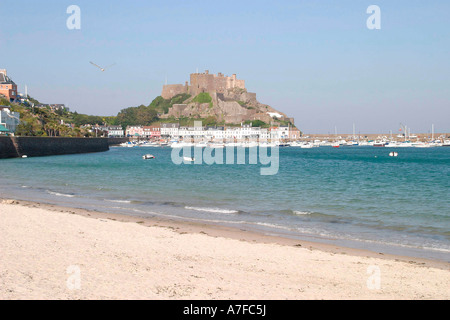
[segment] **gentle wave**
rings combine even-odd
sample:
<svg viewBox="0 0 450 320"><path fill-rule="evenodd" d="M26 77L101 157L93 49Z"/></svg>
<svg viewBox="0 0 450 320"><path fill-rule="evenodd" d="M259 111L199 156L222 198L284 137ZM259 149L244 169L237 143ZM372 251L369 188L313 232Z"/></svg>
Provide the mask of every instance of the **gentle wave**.
<svg viewBox="0 0 450 320"><path fill-rule="evenodd" d="M46 192L53 195L57 196L68 197L72 198L76 196L74 195L68 194L64 194L60 193L47 190Z"/></svg>
<svg viewBox="0 0 450 320"><path fill-rule="evenodd" d="M419 249L435 251L445 253L450 253L450 248L439 247L433 246L433 244L428 243L414 244L410 244L398 242L386 241L380 240L364 239L357 237L345 235L341 235L336 238L347 240L361 242L370 243L395 247L401 247L411 249Z"/></svg>
<svg viewBox="0 0 450 320"><path fill-rule="evenodd" d="M311 215L311 212L296 211L293 210L293 212L292 210L293 214L298 215Z"/></svg>
<svg viewBox="0 0 450 320"><path fill-rule="evenodd" d="M252 224L260 226L273 228L287 230L293 231L293 229L287 226L283 226L270 223L262 222L258 222L254 223L250 223Z"/></svg>
<svg viewBox="0 0 450 320"><path fill-rule="evenodd" d="M105 201L117 203L125 203L129 204L132 202L129 200L113 200L105 199Z"/></svg>
<svg viewBox="0 0 450 320"><path fill-rule="evenodd" d="M195 207L185 206L184 208L188 210L191 210L203 212L219 213L230 214L235 214L240 212L236 210L231 210L215 208L209 208Z"/></svg>

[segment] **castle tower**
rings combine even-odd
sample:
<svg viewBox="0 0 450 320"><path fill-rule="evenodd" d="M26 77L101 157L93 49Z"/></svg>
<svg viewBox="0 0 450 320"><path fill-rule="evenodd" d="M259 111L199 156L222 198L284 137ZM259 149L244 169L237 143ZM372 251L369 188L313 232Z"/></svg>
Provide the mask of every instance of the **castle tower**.
<svg viewBox="0 0 450 320"><path fill-rule="evenodd" d="M179 93L188 93L195 96L202 92L217 93L223 93L229 89L238 88L245 89L245 80L238 80L236 74L233 74L230 78L229 76L225 76L221 73L216 74L210 74L208 69L203 73L192 73L190 76L190 86L187 81L185 85L167 85L167 84L163 87L162 98L168 99Z"/></svg>

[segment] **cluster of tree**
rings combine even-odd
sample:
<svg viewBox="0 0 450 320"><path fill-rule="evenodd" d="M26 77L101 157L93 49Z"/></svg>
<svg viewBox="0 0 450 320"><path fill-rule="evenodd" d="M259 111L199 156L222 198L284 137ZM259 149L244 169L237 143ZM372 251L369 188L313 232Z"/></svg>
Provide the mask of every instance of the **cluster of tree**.
<svg viewBox="0 0 450 320"><path fill-rule="evenodd" d="M11 104L12 111L20 113L20 123L16 129L15 134L21 136L55 136L76 137L89 136L89 132L87 130L83 130L78 127L65 126L63 118L54 111L49 108L35 108L17 104Z"/></svg>
<svg viewBox="0 0 450 320"><path fill-rule="evenodd" d="M142 105L135 107L131 107L124 109L120 111L115 119L115 124L120 125L125 128L126 126L133 125L148 125L159 120L159 116L162 114L167 114L170 108L175 104L179 104L185 101L191 97L187 94L179 94L170 99L164 99L163 97L159 96L152 101L149 106Z"/></svg>
<svg viewBox="0 0 450 320"><path fill-rule="evenodd" d="M89 115L84 114L80 114L76 112L71 113L69 112L63 119L65 118L65 122L72 123L76 126L89 125L106 125L104 124L113 125L117 125L117 117L113 116L108 116L108 117Z"/></svg>
<svg viewBox="0 0 450 320"><path fill-rule="evenodd" d="M131 107L121 110L118 114L116 118L117 123L118 123L124 127L134 125L147 125L153 122L157 119L158 114L155 109L148 106L141 105L137 107Z"/></svg>
<svg viewBox="0 0 450 320"><path fill-rule="evenodd" d="M251 124L253 128L254 127L268 128L271 126L265 122L260 120L247 120L249 121L245 121L244 124Z"/></svg>
<svg viewBox="0 0 450 320"><path fill-rule="evenodd" d="M180 104L184 102L191 97L189 94L179 94L170 99L164 99L163 97L159 96L153 100L149 107L155 110L159 114L166 114L168 113L170 108L175 104Z"/></svg>

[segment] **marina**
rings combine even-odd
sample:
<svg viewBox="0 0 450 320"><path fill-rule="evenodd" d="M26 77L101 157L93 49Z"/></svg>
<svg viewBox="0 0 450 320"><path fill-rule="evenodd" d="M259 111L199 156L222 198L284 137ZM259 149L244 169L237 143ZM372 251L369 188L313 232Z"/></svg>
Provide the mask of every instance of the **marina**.
<svg viewBox="0 0 450 320"><path fill-rule="evenodd" d="M136 140L120 144L120 147L159 147L182 148L186 147L213 148L240 147L248 148L257 147L288 147L306 149L318 147L333 147L337 148L342 147L351 147L366 146L392 148L420 148L443 147L450 147L450 140L438 139L437 140L427 141L428 142L418 141L414 142L408 141L382 140L373 141L373 140L352 141L342 140L335 142L327 140L322 140L306 141L302 140L289 142L271 141L220 142L210 141L190 142L188 139L187 142L175 140L169 141L163 140L159 142L149 142L145 140L140 141Z"/></svg>

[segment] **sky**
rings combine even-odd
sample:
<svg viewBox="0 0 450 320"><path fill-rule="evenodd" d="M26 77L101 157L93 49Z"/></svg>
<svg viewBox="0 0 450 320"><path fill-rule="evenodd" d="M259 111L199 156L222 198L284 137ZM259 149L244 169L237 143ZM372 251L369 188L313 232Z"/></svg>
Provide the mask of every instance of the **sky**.
<svg viewBox="0 0 450 320"><path fill-rule="evenodd" d="M234 74L246 81L247 91L256 93L258 100L294 118L298 128L306 133L352 133L354 124L358 133L397 133L401 124L406 125L414 132L428 133L434 124L435 132L450 132L450 1L384 0L347 0L287 1L243 0L239 1L167 0L158 1L0 0L0 69L7 69L10 77L18 84L19 92L24 92L26 84L31 96L44 103L65 104L73 111L94 115L115 115L122 109L149 103L160 94L164 83L174 84L188 82L190 73L208 71L212 73ZM369 29L366 21L373 15L366 11L371 4L380 7L380 29ZM73 14L66 11L71 4L80 7L80 29L69 29L66 22ZM90 60L101 66L115 65L103 72L91 65Z"/></svg>

